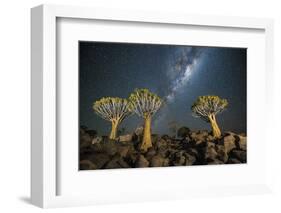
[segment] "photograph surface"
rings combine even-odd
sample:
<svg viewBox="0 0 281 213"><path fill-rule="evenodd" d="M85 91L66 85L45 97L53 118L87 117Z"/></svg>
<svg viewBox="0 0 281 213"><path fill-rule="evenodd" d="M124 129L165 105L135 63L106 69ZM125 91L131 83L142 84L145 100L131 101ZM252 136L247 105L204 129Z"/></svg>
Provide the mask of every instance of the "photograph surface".
<svg viewBox="0 0 281 213"><path fill-rule="evenodd" d="M206 165L233 164L247 163L247 49L243 48L193 46L179 45L147 44L79 41L79 170L88 170L155 167Z"/></svg>

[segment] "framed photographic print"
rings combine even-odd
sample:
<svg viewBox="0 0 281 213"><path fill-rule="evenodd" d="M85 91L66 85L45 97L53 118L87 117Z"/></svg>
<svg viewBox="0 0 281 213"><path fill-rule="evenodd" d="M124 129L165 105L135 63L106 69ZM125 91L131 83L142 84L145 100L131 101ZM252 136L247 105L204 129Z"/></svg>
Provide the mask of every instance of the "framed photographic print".
<svg viewBox="0 0 281 213"><path fill-rule="evenodd" d="M270 192L270 157L268 145L270 141L270 109L273 103L272 90L272 33L273 27L272 20L266 19L224 17L153 13L142 11L100 10L102 9L44 5L32 9L32 176L31 198L34 204L43 207L86 205L101 203L136 202L147 200L162 200L214 195L222 196Z"/></svg>

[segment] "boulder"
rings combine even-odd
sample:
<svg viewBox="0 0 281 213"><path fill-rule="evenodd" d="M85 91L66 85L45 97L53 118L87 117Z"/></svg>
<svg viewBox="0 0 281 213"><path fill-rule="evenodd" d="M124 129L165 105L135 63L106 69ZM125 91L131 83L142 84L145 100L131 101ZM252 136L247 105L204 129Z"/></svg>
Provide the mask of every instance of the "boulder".
<svg viewBox="0 0 281 213"><path fill-rule="evenodd" d="M106 164L105 168L108 169L123 168L130 168L130 165L118 154L117 154Z"/></svg>
<svg viewBox="0 0 281 213"><path fill-rule="evenodd" d="M107 169L111 169L122 168L120 164L115 160L112 160L110 161L106 164L104 168Z"/></svg>
<svg viewBox="0 0 281 213"><path fill-rule="evenodd" d="M193 165L196 161L196 157L187 153L184 153L185 159L185 165Z"/></svg>
<svg viewBox="0 0 281 213"><path fill-rule="evenodd" d="M130 149L130 146L120 145L117 146L117 151L116 152L122 157L126 157Z"/></svg>
<svg viewBox="0 0 281 213"><path fill-rule="evenodd" d="M245 151L241 150L233 150L231 153L231 157L237 158L240 162L245 163L246 163L247 159L247 155Z"/></svg>
<svg viewBox="0 0 281 213"><path fill-rule="evenodd" d="M123 135L119 136L117 140L120 142L131 142L133 137L133 135L129 134L125 135Z"/></svg>
<svg viewBox="0 0 281 213"><path fill-rule="evenodd" d="M140 154L137 159L136 162L135 167L138 168L148 167L149 165L149 161L141 154Z"/></svg>
<svg viewBox="0 0 281 213"><path fill-rule="evenodd" d="M213 165L224 164L224 162L219 160L220 159L213 159L212 161L208 162L208 165Z"/></svg>
<svg viewBox="0 0 281 213"><path fill-rule="evenodd" d="M123 168L130 168L131 166L122 158L121 157L118 161L119 165Z"/></svg>
<svg viewBox="0 0 281 213"><path fill-rule="evenodd" d="M228 153L234 149L236 148L236 141L234 135L230 134L230 135L225 136L222 141L226 152Z"/></svg>
<svg viewBox="0 0 281 213"><path fill-rule="evenodd" d="M140 136L142 135L144 130L143 126L140 126L136 128L134 132L135 135Z"/></svg>
<svg viewBox="0 0 281 213"><path fill-rule="evenodd" d="M172 158L172 164L175 166L180 166L185 165L185 161L186 159L184 155L184 152L183 151L180 151L176 152Z"/></svg>
<svg viewBox="0 0 281 213"><path fill-rule="evenodd" d="M239 148L242 150L246 151L247 149L247 138L243 136L240 136L239 134L239 143L238 141L239 145Z"/></svg>
<svg viewBox="0 0 281 213"><path fill-rule="evenodd" d="M189 154L197 158L199 157L199 153L198 153L197 149L193 148L189 148L191 149L186 150L188 154Z"/></svg>
<svg viewBox="0 0 281 213"><path fill-rule="evenodd" d="M96 153L92 155L89 159L90 161L96 165L97 169L99 169L103 167L110 159L108 155L101 153Z"/></svg>
<svg viewBox="0 0 281 213"><path fill-rule="evenodd" d="M117 146L118 146L116 143L116 141L112 141L110 140L102 144L103 152L108 155L110 156L114 156L112 155L116 154L117 150Z"/></svg>
<svg viewBox="0 0 281 213"><path fill-rule="evenodd" d="M200 130L202 131L193 132L190 134L191 138L195 141L205 141L209 134L208 131L204 130Z"/></svg>
<svg viewBox="0 0 281 213"><path fill-rule="evenodd" d="M79 165L79 169L82 170L93 170L97 169L97 166L89 160L81 160Z"/></svg>
<svg viewBox="0 0 281 213"><path fill-rule="evenodd" d="M177 132L177 136L181 138L186 138L190 133L190 129L189 128L184 126L184 127L179 128Z"/></svg>
<svg viewBox="0 0 281 213"><path fill-rule="evenodd" d="M156 150L152 147L150 148L149 148L145 156L146 158L147 159L151 159L155 154L156 156Z"/></svg>
<svg viewBox="0 0 281 213"><path fill-rule="evenodd" d="M91 145L91 148L94 153L102 153L103 151L103 147L102 143L98 143Z"/></svg>
<svg viewBox="0 0 281 213"><path fill-rule="evenodd" d="M169 135L162 135L161 139L165 140L166 141L170 141L171 139Z"/></svg>
<svg viewBox="0 0 281 213"><path fill-rule="evenodd" d="M210 145L206 147L205 158L206 159L211 159L213 160L217 158L218 154L216 150L215 145Z"/></svg>
<svg viewBox="0 0 281 213"><path fill-rule="evenodd" d="M173 153L173 150L168 148L169 147L162 146L157 149L157 154L158 154L164 158L168 156L168 154L169 156L172 151Z"/></svg>
<svg viewBox="0 0 281 213"><path fill-rule="evenodd" d="M161 138L162 139L157 140L155 144L155 147L159 149L159 148L163 147L167 147L168 143L167 141Z"/></svg>
<svg viewBox="0 0 281 213"><path fill-rule="evenodd" d="M79 136L80 149L82 148L89 147L91 144L91 140L92 140L91 136L84 131L85 130L80 129L80 138Z"/></svg>
<svg viewBox="0 0 281 213"><path fill-rule="evenodd" d="M241 163L238 159L234 158L229 158L228 162L226 163L231 164L241 164Z"/></svg>
<svg viewBox="0 0 281 213"><path fill-rule="evenodd" d="M215 148L218 155L217 156L218 159L224 162L227 162L228 160L228 153L226 151L225 147L222 145L216 145L216 146Z"/></svg>
<svg viewBox="0 0 281 213"><path fill-rule="evenodd" d="M128 164L129 164L131 168L135 167L136 163L138 159L138 153L136 152L129 152L126 157L125 159Z"/></svg>
<svg viewBox="0 0 281 213"><path fill-rule="evenodd" d="M95 137L93 138L91 143L93 144L97 144L101 142L102 142L103 138L99 136L97 137Z"/></svg>
<svg viewBox="0 0 281 213"><path fill-rule="evenodd" d="M159 139L160 141L159 135L155 134L152 134L151 137L152 143L155 147L155 143L156 144Z"/></svg>
<svg viewBox="0 0 281 213"><path fill-rule="evenodd" d="M165 161L165 157L164 159L163 157L159 155L154 155L156 156L153 156L150 162L150 166L153 167L162 167Z"/></svg>
<svg viewBox="0 0 281 213"><path fill-rule="evenodd" d="M97 133L97 131L95 130L86 130L85 132L92 138L96 137Z"/></svg>
<svg viewBox="0 0 281 213"><path fill-rule="evenodd" d="M195 142L195 146L197 146L197 148L200 147L204 147L208 144L206 144L206 141L202 140L198 140L196 141Z"/></svg>

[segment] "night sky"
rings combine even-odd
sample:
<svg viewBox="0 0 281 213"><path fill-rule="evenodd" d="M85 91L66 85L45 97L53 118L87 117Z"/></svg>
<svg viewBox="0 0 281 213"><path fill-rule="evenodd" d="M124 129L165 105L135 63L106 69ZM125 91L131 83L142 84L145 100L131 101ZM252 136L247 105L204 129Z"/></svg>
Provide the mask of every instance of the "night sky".
<svg viewBox="0 0 281 213"><path fill-rule="evenodd" d="M154 115L152 127L152 132L160 134L170 134L169 125L170 122L176 122L178 126L186 126L193 130L202 129L210 130L210 125L201 119L192 117L191 106L198 96L205 95L217 95L228 100L229 104L227 109L216 117L221 130L226 131L232 131L238 133L246 133L246 60L247 50L239 48L204 47L169 45L134 44L116 43L94 42L79 42L79 89L80 99L79 103L80 117L80 125L86 126L90 129L97 130L99 135L106 135L109 133L111 126L110 122L104 120L94 113L92 108L94 101L104 97L118 97L127 98L132 91L136 88L147 88L165 100L164 106ZM136 115L132 115L125 120L118 129L125 128L125 132L129 133L142 124L142 119Z"/></svg>

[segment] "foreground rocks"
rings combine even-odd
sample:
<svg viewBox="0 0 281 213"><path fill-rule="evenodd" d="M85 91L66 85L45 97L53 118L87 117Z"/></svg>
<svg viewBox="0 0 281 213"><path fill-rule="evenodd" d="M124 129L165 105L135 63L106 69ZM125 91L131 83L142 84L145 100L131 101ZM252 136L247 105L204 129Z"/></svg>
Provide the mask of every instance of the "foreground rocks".
<svg viewBox="0 0 281 213"><path fill-rule="evenodd" d="M247 140L246 136L241 135L230 132L224 133L221 138L217 139L213 138L211 134L207 131L185 131L183 139L174 139L165 134L161 137L157 135L152 135L153 147L149 148L146 152L142 152L138 149L140 142L140 137L120 136L118 141L112 141L105 137L96 138L95 134L90 134L83 130L80 130L80 169L83 170L106 169L125 168L163 167L172 166L206 165L229 164L238 164L247 162Z"/></svg>

